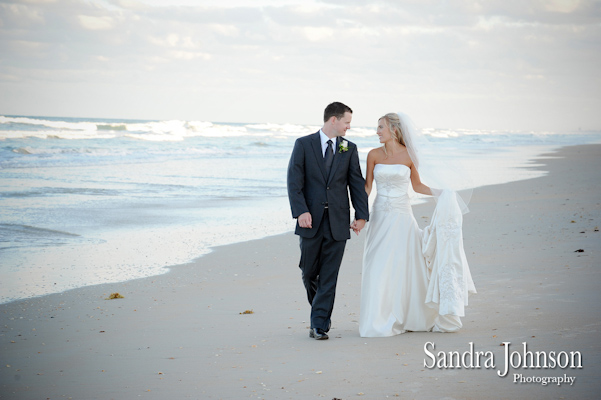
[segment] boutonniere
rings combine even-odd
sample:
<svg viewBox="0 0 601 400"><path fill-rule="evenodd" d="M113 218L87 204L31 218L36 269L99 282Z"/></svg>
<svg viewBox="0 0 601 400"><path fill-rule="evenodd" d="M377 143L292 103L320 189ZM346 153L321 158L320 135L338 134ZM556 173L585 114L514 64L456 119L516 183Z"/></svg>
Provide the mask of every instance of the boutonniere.
<svg viewBox="0 0 601 400"><path fill-rule="evenodd" d="M343 139L339 145L339 153L342 153L348 151L348 141Z"/></svg>

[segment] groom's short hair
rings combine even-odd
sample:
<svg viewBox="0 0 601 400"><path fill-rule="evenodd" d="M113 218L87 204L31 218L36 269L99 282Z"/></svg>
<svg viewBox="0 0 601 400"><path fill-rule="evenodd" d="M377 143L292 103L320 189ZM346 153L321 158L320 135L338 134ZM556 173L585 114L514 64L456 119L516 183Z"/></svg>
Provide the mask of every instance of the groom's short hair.
<svg viewBox="0 0 601 400"><path fill-rule="evenodd" d="M353 113L352 109L346 105L340 102L333 102L326 107L324 111L324 122L327 122L333 115L338 119L342 118L346 112Z"/></svg>

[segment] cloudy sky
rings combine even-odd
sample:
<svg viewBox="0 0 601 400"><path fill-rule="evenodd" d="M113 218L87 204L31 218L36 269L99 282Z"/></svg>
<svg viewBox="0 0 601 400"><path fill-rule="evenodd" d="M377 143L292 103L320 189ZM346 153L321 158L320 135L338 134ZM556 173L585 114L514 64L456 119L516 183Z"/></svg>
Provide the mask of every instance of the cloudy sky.
<svg viewBox="0 0 601 400"><path fill-rule="evenodd" d="M354 109L354 125L374 126L378 117L389 111L406 111L420 126L440 128L543 130L601 129L601 2L585 0L388 0L374 1L338 0L28 0L14 1L0 0L0 114L81 117L202 120L217 122L258 122L320 124L324 106L331 101L343 101Z"/></svg>

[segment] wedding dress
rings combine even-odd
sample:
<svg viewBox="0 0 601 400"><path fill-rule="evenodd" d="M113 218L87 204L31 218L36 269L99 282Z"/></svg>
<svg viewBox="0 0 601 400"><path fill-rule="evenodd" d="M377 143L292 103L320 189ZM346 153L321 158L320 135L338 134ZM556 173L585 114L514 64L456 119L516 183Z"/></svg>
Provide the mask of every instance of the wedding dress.
<svg viewBox="0 0 601 400"><path fill-rule="evenodd" d="M413 214L408 193L411 171L409 167L399 164L376 164L374 170L377 192L370 217L366 238L363 263L359 331L361 337L381 337L397 335L409 331L429 331L454 332L462 327L460 317L464 316L464 308L468 302L468 292L476 293L463 248L462 227L462 214L455 192L445 189L438 198L431 224L423 230L419 228Z"/></svg>

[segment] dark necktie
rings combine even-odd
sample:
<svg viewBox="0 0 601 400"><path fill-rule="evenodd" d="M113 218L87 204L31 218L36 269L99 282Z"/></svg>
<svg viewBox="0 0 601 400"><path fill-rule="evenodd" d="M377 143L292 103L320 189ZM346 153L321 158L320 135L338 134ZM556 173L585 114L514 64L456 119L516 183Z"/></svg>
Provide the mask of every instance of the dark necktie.
<svg viewBox="0 0 601 400"><path fill-rule="evenodd" d="M327 144L327 148L325 152L324 161L325 163L326 175L329 176L331 167L332 165L333 159L334 153L333 155L332 141L328 139Z"/></svg>

